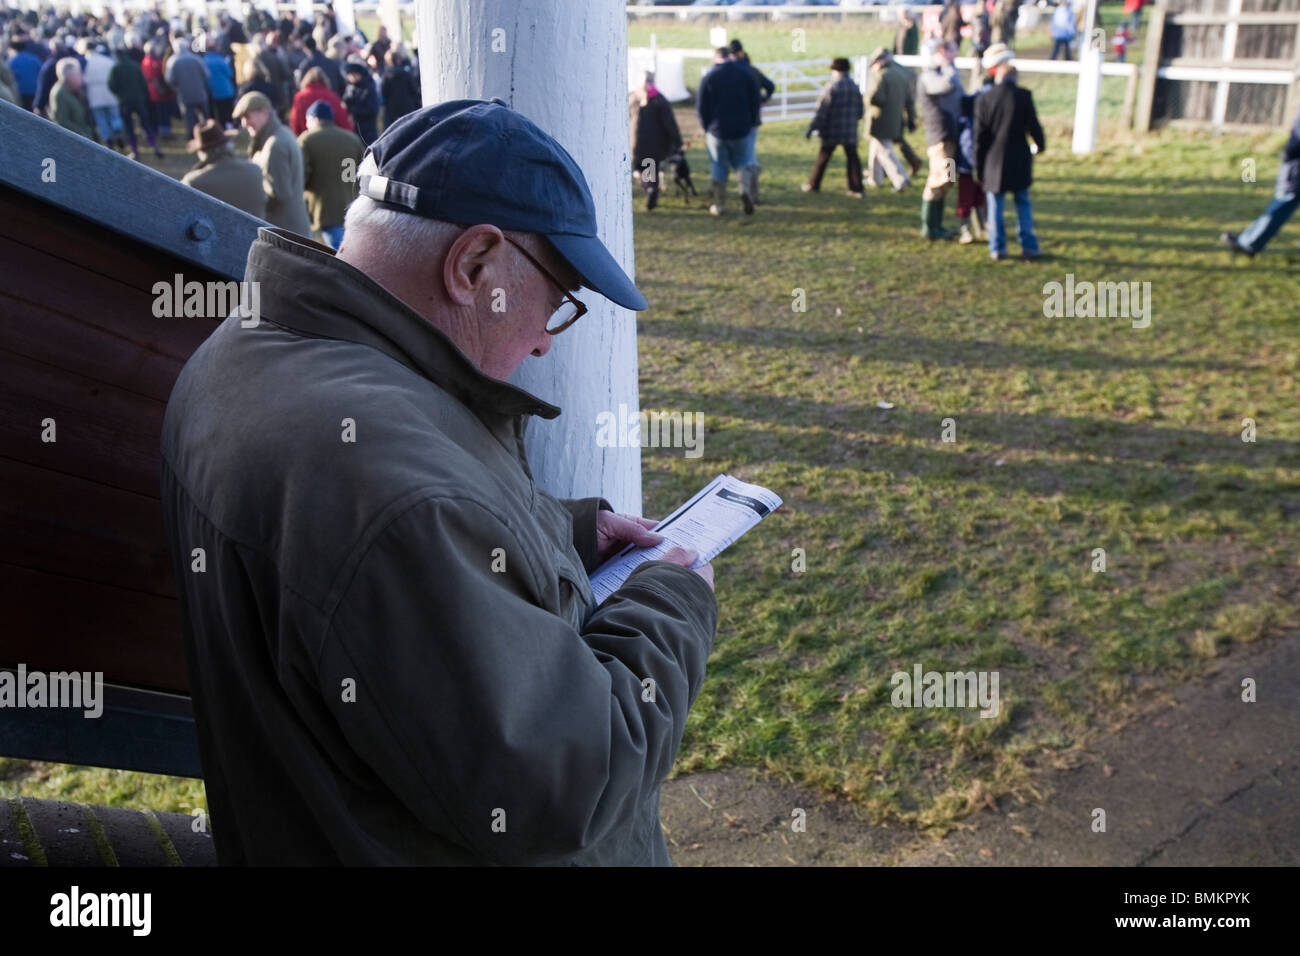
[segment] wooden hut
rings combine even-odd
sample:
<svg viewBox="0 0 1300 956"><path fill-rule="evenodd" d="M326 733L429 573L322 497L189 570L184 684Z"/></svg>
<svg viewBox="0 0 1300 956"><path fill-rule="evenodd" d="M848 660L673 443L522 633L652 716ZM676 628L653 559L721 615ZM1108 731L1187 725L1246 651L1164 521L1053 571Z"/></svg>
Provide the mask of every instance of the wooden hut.
<svg viewBox="0 0 1300 956"><path fill-rule="evenodd" d="M1150 19L1146 59L1157 58L1163 75L1154 78L1151 94L1150 122L1215 127L1287 127L1300 107L1300 85L1297 81L1297 69L1300 65L1300 0L1169 0L1155 9Z"/></svg>
<svg viewBox="0 0 1300 956"><path fill-rule="evenodd" d="M6 102L0 102L0 604L5 612L0 638L0 668L104 673L107 707L102 717L88 720L80 711L0 708L0 756L15 757L200 776L178 611L159 506L160 434L166 400L183 363L217 324L214 318L158 318L153 307L158 282L240 279L261 221Z"/></svg>

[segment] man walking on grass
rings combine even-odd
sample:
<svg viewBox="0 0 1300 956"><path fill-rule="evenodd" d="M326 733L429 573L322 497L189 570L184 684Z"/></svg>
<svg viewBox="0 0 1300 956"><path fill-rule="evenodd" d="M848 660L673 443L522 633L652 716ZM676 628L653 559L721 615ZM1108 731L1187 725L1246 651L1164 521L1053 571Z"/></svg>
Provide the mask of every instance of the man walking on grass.
<svg viewBox="0 0 1300 956"><path fill-rule="evenodd" d="M857 85L849 75L850 62L841 56L832 62L832 81L825 86L818 101L816 112L805 135L808 139L815 131L820 137L820 147L809 181L802 186L803 192L818 191L828 162L837 145L843 147L846 159L848 195L858 198L863 198L862 168L857 147L858 125L864 114L863 96Z"/></svg>
<svg viewBox="0 0 1300 956"><path fill-rule="evenodd" d="M913 88L905 71L893 70L893 57L886 48L880 47L873 53L870 67L871 83L867 92L871 110L867 185L879 186L887 176L896 192L901 192L911 182L894 147L902 141L904 120L915 127Z"/></svg>
<svg viewBox="0 0 1300 956"><path fill-rule="evenodd" d="M1296 115L1287 144L1284 148L1273 199L1262 215L1239 235L1227 232L1221 234L1220 241L1232 251L1252 257L1263 250L1267 244L1300 206L1300 114Z"/></svg>
<svg viewBox="0 0 1300 956"><path fill-rule="evenodd" d="M741 181L741 199L746 214L753 214L757 187L757 165L754 140L750 135L756 124L760 108L760 88L747 62L730 59L729 48L719 47L715 52L714 65L702 79L697 95L697 110L701 126L706 132L706 145L710 161L712 203L709 212L716 216L725 214L726 187L730 169L738 170Z"/></svg>

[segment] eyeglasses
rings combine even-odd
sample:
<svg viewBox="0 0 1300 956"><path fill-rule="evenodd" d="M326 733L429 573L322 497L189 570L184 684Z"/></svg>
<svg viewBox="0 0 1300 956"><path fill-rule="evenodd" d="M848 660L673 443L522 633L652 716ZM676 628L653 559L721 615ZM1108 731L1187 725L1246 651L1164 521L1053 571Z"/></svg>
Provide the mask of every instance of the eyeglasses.
<svg viewBox="0 0 1300 956"><path fill-rule="evenodd" d="M565 330L586 313L587 307L580 301L557 279L553 273L519 243L503 233L503 237L514 246L561 290L566 301L549 317L545 331L554 336Z"/></svg>

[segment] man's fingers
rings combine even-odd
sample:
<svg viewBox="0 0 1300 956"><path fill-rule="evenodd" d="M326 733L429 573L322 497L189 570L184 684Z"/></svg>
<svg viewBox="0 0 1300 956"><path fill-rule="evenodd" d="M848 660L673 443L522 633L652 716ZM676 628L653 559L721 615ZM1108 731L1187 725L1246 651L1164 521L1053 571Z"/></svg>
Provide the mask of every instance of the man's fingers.
<svg viewBox="0 0 1300 956"><path fill-rule="evenodd" d="M629 542L639 547L648 547L660 543L662 536L648 530L658 522L652 520L633 516L617 514L608 518L609 525L605 532L612 538L616 540Z"/></svg>
<svg viewBox="0 0 1300 956"><path fill-rule="evenodd" d="M667 562L677 564L689 568L698 560L698 552L691 549L686 549L676 545L659 559Z"/></svg>
<svg viewBox="0 0 1300 956"><path fill-rule="evenodd" d="M699 556L697 551L678 546L673 548L659 559L691 569L707 583L711 590L714 590L713 568L711 564L705 564L697 568L692 569L692 565L698 560Z"/></svg>

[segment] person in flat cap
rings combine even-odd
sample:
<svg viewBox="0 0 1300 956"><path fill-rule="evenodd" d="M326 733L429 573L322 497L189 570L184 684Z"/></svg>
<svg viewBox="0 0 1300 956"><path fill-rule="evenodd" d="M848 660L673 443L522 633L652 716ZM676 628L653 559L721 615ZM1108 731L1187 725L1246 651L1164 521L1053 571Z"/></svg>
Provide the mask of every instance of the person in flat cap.
<svg viewBox="0 0 1300 956"><path fill-rule="evenodd" d="M198 162L182 179L183 183L261 219L265 219L267 198L263 185L263 171L253 162L235 156L230 136L215 119L208 119L194 128L192 141L186 146L188 151L197 154Z"/></svg>
<svg viewBox="0 0 1300 956"><path fill-rule="evenodd" d="M910 185L910 178L897 151L906 147L903 139L905 122L910 128L915 129L915 98L911 74L904 68L896 68L890 51L882 45L871 54L866 99L870 107L867 186L880 186L888 178L897 193ZM914 175L920 164L917 160L911 166Z"/></svg>
<svg viewBox="0 0 1300 956"><path fill-rule="evenodd" d="M710 567L678 548L640 566L598 607L587 575L621 547L657 543L650 520L615 514L602 497L560 501L535 485L522 439L529 418L554 419L561 410L506 381L527 358L543 358L599 295L633 311L646 301L598 236L593 196L577 163L549 134L499 101L457 100L419 109L393 123L364 155L338 252L277 228L263 228L249 253L245 277L257 306L227 317L190 358L176 382L163 420L161 498L177 587L215 848L220 864L441 864L666 865L670 862L658 815L659 790L675 759L689 709L700 688L718 617Z"/></svg>
<svg viewBox="0 0 1300 956"><path fill-rule="evenodd" d="M1036 113L1031 92L1018 86L1013 51L1004 44L994 44L985 53L982 64L994 77L994 85L976 98L973 111L974 175L985 191L988 242L991 259L998 261L1006 258L1006 240L1003 220L1006 195L1013 196L1018 222L1018 238L1022 256L1030 260L1041 259L1042 255L1034 228L1029 189L1032 183L1033 154L1028 141L1032 138L1038 154L1046 150L1045 135Z"/></svg>
<svg viewBox="0 0 1300 956"><path fill-rule="evenodd" d="M269 223L308 237L313 234L304 199L303 157L298 142L292 131L280 122L273 109L270 99L261 92L251 91L244 94L236 104L232 115L248 132L251 138L249 157L262 169L265 193L267 197L266 218Z"/></svg>

